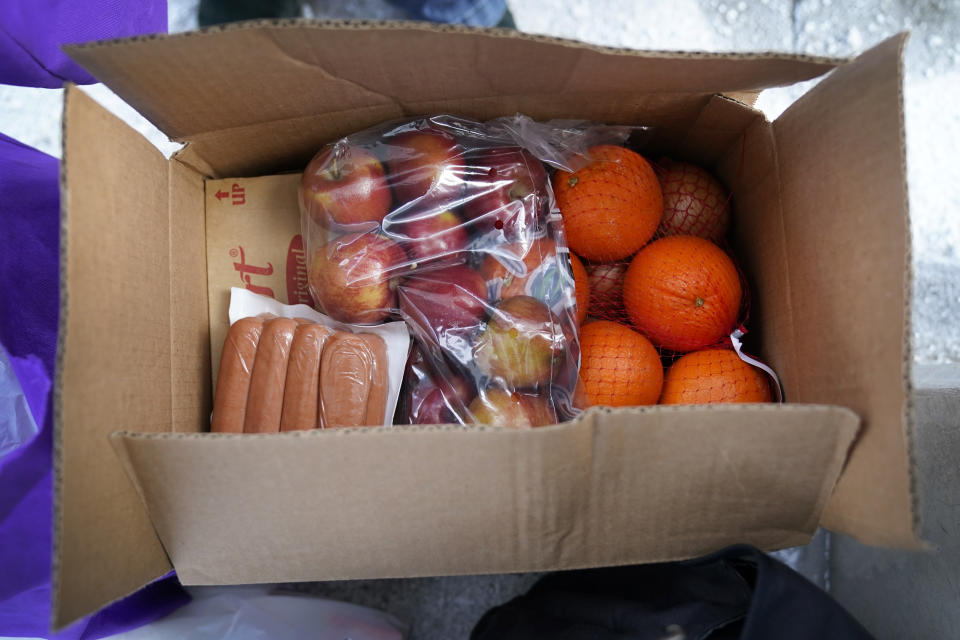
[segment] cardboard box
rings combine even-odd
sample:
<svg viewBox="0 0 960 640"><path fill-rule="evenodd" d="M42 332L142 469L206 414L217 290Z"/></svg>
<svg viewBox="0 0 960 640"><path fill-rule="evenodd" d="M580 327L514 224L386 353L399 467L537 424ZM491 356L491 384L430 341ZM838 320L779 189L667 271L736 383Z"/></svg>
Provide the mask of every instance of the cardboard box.
<svg viewBox="0 0 960 640"><path fill-rule="evenodd" d="M307 264L301 229L297 192L301 173L283 175L215 180L207 180L205 184L205 221L212 384L214 388L223 344L229 325L228 313L231 287L244 287L256 293L272 297L286 304L313 304L307 286Z"/></svg>
<svg viewBox="0 0 960 640"><path fill-rule="evenodd" d="M186 148L168 162L145 140L74 88L66 90L63 177L63 292L56 406L55 624L59 627L175 568L185 583L200 584L528 571L631 563L694 556L737 541L773 548L805 543L819 522L875 545L916 546L910 459L909 253L900 62L904 36L894 37L852 61L774 54L649 53L605 48L500 30L481 31L413 24L279 22L244 24L202 32L89 44L70 48L72 56ZM393 117L446 111L480 119L521 112L539 119L569 117L654 126L653 147L711 166L735 193L737 247L753 289L752 325L757 351L780 372L791 405L592 409L570 424L529 431L432 427L235 436L205 434L210 414L210 313L219 313L207 285L216 256L208 254L205 233L218 205L208 198L238 178L299 170L322 143ZM746 103L762 88L823 76L828 76L772 124Z"/></svg>

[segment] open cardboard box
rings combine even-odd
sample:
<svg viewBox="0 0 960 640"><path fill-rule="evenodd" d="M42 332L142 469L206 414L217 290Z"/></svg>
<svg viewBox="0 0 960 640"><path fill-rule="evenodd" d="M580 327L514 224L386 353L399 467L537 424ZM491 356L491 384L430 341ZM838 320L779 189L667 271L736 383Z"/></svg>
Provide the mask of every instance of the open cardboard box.
<svg viewBox="0 0 960 640"><path fill-rule="evenodd" d="M371 24L287 22L246 24L202 32L71 46L71 55L173 138L189 144L169 162L148 142L73 87L68 87L64 115L62 308L56 407L55 625L59 627L176 568L187 585L547 570L692 557L738 541L770 549L805 543L819 523L876 545L916 546L909 452L909 251L902 108L901 35L850 61L775 54L650 53L605 48L499 30L476 31L411 23ZM261 175L300 169L322 143L391 118L439 111L480 119L521 112L539 119L570 117L656 127L652 147L711 166L735 193L736 243L754 292L751 325L756 349L781 375L790 405L592 409L571 423L530 431L444 427L348 430L253 436L206 435L211 405L204 183L211 178ZM831 73L772 124L747 104L759 89L802 81Z"/></svg>

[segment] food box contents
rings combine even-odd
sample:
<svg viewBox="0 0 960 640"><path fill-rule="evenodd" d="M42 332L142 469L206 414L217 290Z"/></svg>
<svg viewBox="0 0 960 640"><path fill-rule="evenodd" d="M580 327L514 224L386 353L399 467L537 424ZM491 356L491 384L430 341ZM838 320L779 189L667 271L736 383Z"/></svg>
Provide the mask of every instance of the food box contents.
<svg viewBox="0 0 960 640"><path fill-rule="evenodd" d="M320 310L343 322L375 324L399 317L408 323L416 344L408 366L398 423L494 423L506 426L539 426L565 420L591 405L623 406L657 404L664 391L664 370L686 352L727 350L761 388L772 383L734 350L731 333L744 330L749 295L725 240L730 227L730 195L718 180L700 166L663 157L654 164L625 144L624 129L535 123L521 116L481 124L446 115L387 124L352 135L321 148L303 173L298 196L309 267L309 291ZM663 398L672 402L748 401L769 398L772 394L711 393L735 377L730 359L713 359L711 367L688 367L684 393ZM688 379L691 371L698 371L700 382Z"/></svg>
<svg viewBox="0 0 960 640"><path fill-rule="evenodd" d="M585 163L588 143L604 139L621 143L629 129L541 124L520 116L479 123L447 115L390 123L348 136L322 148L305 169L299 191L311 294L319 309L341 322L372 325L400 317L409 325L416 344L398 421L407 422L499 423L505 426L538 426L572 418L577 412L574 400L579 359L578 328L587 295L585 268L569 253L549 180L550 169L569 170Z"/></svg>
<svg viewBox="0 0 960 640"><path fill-rule="evenodd" d="M214 407L210 431L225 433L265 433L308 429L391 425L396 408L410 344L409 332L404 322L393 322L371 327L348 325L326 317L304 304L288 305L246 289L235 287L230 290L229 315L230 324L220 354L220 371L214 390Z"/></svg>
<svg viewBox="0 0 960 640"><path fill-rule="evenodd" d="M355 334L331 329L302 318L295 319L266 316L243 318L230 326L222 351L220 373L216 389L211 432L264 433L330 427L378 426L383 423L387 407L388 388L386 344L380 336L372 334Z"/></svg>
<svg viewBox="0 0 960 640"><path fill-rule="evenodd" d="M770 550L805 543L819 522L874 545L916 545L909 445L909 298L902 289L909 245L903 164L899 68L904 37L892 38L851 62L776 55L677 55L604 50L537 38L367 25L354 29L288 24L211 31L189 38L158 38L73 46L70 54L187 147L166 161L147 141L73 87L66 88L64 122L64 306L57 377L56 624L62 626L175 568L186 585L556 570L694 557L739 540ZM447 111L480 117L513 113L518 107L541 119L563 114L656 126L648 144L590 141L637 150L658 173L663 153L708 168L732 192L730 257L748 276L751 299L747 350L765 354L782 372L793 407L719 405L588 410L575 422L535 430L451 428L317 430L256 436L199 433L210 426L209 353L224 344L229 286L270 288L276 300L293 302L307 280L309 256L292 241L302 233L298 199L302 169L322 146L373 122L413 110ZM830 71L804 99L793 104L773 124L738 100L760 89L816 78ZM295 170L283 201L260 198L249 183L285 170ZM612 263L581 258L589 284L598 267L626 274L633 255ZM624 309L618 321L591 309L582 327L607 319L637 332ZM492 77L472 62L523 60ZM519 389L514 407L531 423L538 409ZM662 357L665 383L679 355L653 346ZM406 337L396 381L402 380L410 333ZM289 317L316 318L304 306ZM222 531L230 531L236 544L222 545ZM737 464L717 463L720 450ZM230 319L258 316L253 308Z"/></svg>

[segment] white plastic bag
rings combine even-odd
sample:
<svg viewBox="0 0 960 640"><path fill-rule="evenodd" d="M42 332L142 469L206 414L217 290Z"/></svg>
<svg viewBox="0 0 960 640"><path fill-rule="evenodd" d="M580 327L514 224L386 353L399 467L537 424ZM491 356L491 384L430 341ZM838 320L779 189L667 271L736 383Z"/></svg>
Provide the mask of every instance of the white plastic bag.
<svg viewBox="0 0 960 640"><path fill-rule="evenodd" d="M116 640L164 640L170 638L187 638L191 640L264 640L271 639L298 640L403 640L407 633L407 626L391 615L384 612L348 603L327 600L299 594L275 593L268 586L237 586L233 587L192 587L188 589L193 601L165 618L140 628L112 636Z"/></svg>
<svg viewBox="0 0 960 640"><path fill-rule="evenodd" d="M0 460L36 435L38 429L18 380L14 372L4 348L0 345Z"/></svg>

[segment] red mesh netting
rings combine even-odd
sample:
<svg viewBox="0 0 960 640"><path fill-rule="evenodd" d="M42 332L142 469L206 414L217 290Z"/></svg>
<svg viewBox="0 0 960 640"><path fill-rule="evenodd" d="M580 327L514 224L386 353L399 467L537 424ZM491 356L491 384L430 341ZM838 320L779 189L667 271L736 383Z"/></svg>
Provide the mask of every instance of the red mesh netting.
<svg viewBox="0 0 960 640"><path fill-rule="evenodd" d="M589 297L587 319L581 328L580 404L625 405L667 403L759 402L772 400L771 378L764 371L742 360L731 346L730 333L745 325L749 312L749 288L727 241L731 220L731 194L711 173L696 165L662 157L653 164L663 195L663 215L655 234L643 247L625 258L613 261L583 260L587 292L578 291L578 299Z"/></svg>

